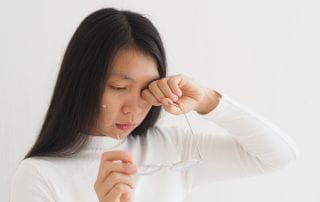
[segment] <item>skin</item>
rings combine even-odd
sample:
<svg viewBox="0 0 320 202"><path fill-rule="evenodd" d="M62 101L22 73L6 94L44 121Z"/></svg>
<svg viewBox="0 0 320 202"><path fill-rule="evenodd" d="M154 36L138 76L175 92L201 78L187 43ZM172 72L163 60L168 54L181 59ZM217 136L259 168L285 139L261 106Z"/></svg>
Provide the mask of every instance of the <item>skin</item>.
<svg viewBox="0 0 320 202"><path fill-rule="evenodd" d="M93 135L106 135L114 138L121 139L126 138L134 129L126 131L117 128L116 124L134 123L136 128L144 119L153 105L158 106L162 105L165 111L172 114L177 115L193 110L201 114L205 114L211 111L218 105L221 95L215 91L201 86L190 78L184 75L175 75L160 79L155 61L149 56L138 50L131 48L119 52L114 59L111 68L111 73L106 85L102 100L102 106L98 118L98 123L91 133ZM133 201L133 196L134 182L133 177L137 172L138 168L129 152L125 151L109 151L102 154L98 175L94 187L100 202L129 202ZM183 107L183 113L179 107L172 105L174 101Z"/></svg>

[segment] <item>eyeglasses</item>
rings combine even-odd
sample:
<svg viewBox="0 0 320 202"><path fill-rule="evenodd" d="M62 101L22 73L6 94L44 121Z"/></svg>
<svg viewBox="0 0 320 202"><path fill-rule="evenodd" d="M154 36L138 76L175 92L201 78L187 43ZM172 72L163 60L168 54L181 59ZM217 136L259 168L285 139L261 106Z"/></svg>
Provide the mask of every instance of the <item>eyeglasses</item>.
<svg viewBox="0 0 320 202"><path fill-rule="evenodd" d="M169 169L175 171L180 171L188 169L203 162L202 156L198 144L196 144L196 148L197 152L196 156L192 156L190 159L186 160L181 160L181 161L169 164L153 164L141 165L138 170L138 175L150 175L162 170L167 169ZM184 111L183 107L178 103L171 104L179 108L182 112L189 126L191 133L193 137L195 136L188 118ZM191 152L194 153L194 151Z"/></svg>

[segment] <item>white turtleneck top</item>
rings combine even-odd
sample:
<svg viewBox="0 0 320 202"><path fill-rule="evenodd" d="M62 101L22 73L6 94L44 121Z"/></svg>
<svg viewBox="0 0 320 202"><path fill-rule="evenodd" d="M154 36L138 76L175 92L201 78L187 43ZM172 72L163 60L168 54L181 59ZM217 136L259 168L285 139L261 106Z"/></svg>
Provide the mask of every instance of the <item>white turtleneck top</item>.
<svg viewBox="0 0 320 202"><path fill-rule="evenodd" d="M21 161L12 179L10 202L43 202L47 201L66 202L91 202L98 201L94 188L94 183L97 176L101 156L104 151L119 150L126 150L131 152L137 165L154 164L169 164L190 158L193 153L196 144L198 144L203 160L202 164L196 165L184 171L177 171L166 169L154 174L146 176L137 176L134 193L136 202L181 202L193 188L200 185L218 180L251 176L273 171L286 166L298 156L298 150L293 140L277 127L256 113L237 103L227 96L223 94L218 106L211 112L201 116L206 119L213 122L226 130L228 134L195 133L193 136L188 128L170 127L156 127L149 129L146 135L137 137L129 136L124 142L105 136L89 136L88 144L75 156L71 158L45 157L33 157Z"/></svg>

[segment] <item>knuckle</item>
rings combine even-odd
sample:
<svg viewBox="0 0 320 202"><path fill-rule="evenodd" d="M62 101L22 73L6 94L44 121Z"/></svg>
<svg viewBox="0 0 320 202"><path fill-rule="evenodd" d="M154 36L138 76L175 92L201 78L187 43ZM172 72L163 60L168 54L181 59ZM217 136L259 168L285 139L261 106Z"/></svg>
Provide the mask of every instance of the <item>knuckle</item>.
<svg viewBox="0 0 320 202"><path fill-rule="evenodd" d="M175 84L179 77L172 77L169 81L168 80L169 84L172 84L170 85Z"/></svg>
<svg viewBox="0 0 320 202"><path fill-rule="evenodd" d="M165 85L163 84L167 84L167 79L163 78L159 80L158 84Z"/></svg>
<svg viewBox="0 0 320 202"><path fill-rule="evenodd" d="M122 163L121 168L123 171L128 171L129 169L127 164L123 164Z"/></svg>
<svg viewBox="0 0 320 202"><path fill-rule="evenodd" d="M121 152L120 155L127 158L132 160L132 156L130 152L126 151L122 150L124 151L119 151Z"/></svg>
<svg viewBox="0 0 320 202"><path fill-rule="evenodd" d="M110 180L113 181L118 181L122 178L119 176L120 175L114 172L113 171L110 175Z"/></svg>
<svg viewBox="0 0 320 202"><path fill-rule="evenodd" d="M104 161L102 162L101 162L99 170L99 173L106 173L110 171L111 167L111 163L108 161Z"/></svg>
<svg viewBox="0 0 320 202"><path fill-rule="evenodd" d="M101 190L101 184L97 182L95 182L94 185L94 189L97 193L98 192Z"/></svg>
<svg viewBox="0 0 320 202"><path fill-rule="evenodd" d="M107 160L110 154L110 152L103 152L101 156L101 161L106 160Z"/></svg>
<svg viewBox="0 0 320 202"><path fill-rule="evenodd" d="M134 173L138 170L137 169L135 165L130 163L131 164L126 164L122 166L124 166L124 170L128 173L131 174L129 173Z"/></svg>
<svg viewBox="0 0 320 202"><path fill-rule="evenodd" d="M123 191L124 190L124 186L122 184L118 184L114 186L115 191L118 192L118 193Z"/></svg>
<svg viewBox="0 0 320 202"><path fill-rule="evenodd" d="M157 85L157 81L154 81L152 82L147 86L152 89L153 87L154 89Z"/></svg>
<svg viewBox="0 0 320 202"><path fill-rule="evenodd" d="M103 161L106 157L105 151L103 154L102 152L102 155L100 157L100 161Z"/></svg>
<svg viewBox="0 0 320 202"><path fill-rule="evenodd" d="M97 192L98 186L98 185L95 181L94 186L94 190L96 190Z"/></svg>
<svg viewBox="0 0 320 202"><path fill-rule="evenodd" d="M145 96L149 94L148 89L146 89L142 91L141 94Z"/></svg>
<svg viewBox="0 0 320 202"><path fill-rule="evenodd" d="M150 104L152 104L154 101L154 99L152 95L148 92L144 92L143 94L142 92L142 98Z"/></svg>

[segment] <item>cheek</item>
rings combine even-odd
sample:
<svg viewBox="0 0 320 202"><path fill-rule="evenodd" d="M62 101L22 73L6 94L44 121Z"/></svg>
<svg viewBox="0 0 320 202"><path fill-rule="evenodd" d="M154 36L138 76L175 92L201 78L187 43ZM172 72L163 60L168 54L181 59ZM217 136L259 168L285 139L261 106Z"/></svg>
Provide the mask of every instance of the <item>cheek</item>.
<svg viewBox="0 0 320 202"><path fill-rule="evenodd" d="M103 98L101 105L100 112L100 118L105 122L109 122L107 121L113 120L120 111L121 103L115 99L110 98L110 96L105 95ZM106 107L102 107L103 104Z"/></svg>
<svg viewBox="0 0 320 202"><path fill-rule="evenodd" d="M152 107L150 106L146 106L148 107L145 107L143 112L142 115L142 119L144 119L150 111Z"/></svg>
<svg viewBox="0 0 320 202"><path fill-rule="evenodd" d="M121 114L122 107L126 106L126 101L129 103L133 95L127 96L124 99L123 95L121 96L114 94L111 92L107 93L106 91L102 99L102 105L106 105L106 108L101 108L101 116L102 120L107 121L114 120L112 119L117 118L117 115ZM141 113L139 114L139 118L143 118L144 119L149 112L152 107L152 105L145 101L141 101L140 104ZM123 100L127 100L123 102L120 101Z"/></svg>
<svg viewBox="0 0 320 202"><path fill-rule="evenodd" d="M106 109L109 110L119 108L121 103L118 101L121 100L119 97L111 92L107 91L105 91L104 95L103 95L101 104L106 106Z"/></svg>

